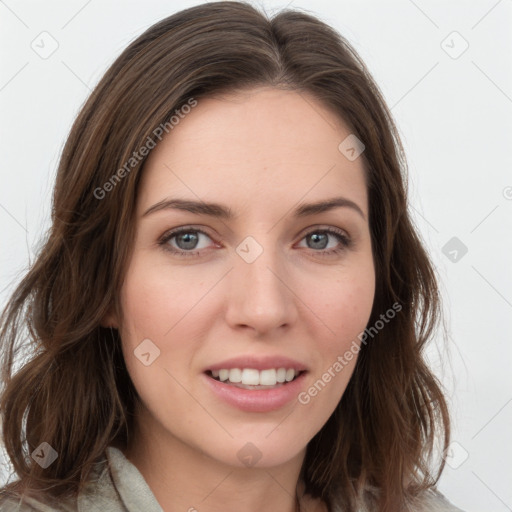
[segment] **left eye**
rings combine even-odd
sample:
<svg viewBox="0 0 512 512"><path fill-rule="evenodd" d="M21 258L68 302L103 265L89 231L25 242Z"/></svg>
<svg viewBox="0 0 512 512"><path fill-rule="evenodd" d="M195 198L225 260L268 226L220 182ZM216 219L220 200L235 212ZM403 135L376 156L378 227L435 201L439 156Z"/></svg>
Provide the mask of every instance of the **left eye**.
<svg viewBox="0 0 512 512"><path fill-rule="evenodd" d="M309 239L313 245L312 249L313 248L318 249L322 252L328 253L331 252L338 252L342 249L336 247L336 245L329 250L325 250L328 244L329 237L336 239L343 247L347 247L349 243L348 237L341 232L336 231L331 229L325 229L323 230L318 230L312 231L305 235L303 239Z"/></svg>
<svg viewBox="0 0 512 512"><path fill-rule="evenodd" d="M198 254L197 249L204 249L207 247L197 247L201 236L211 239L204 231L185 227L169 232L158 242L164 249L174 254L181 256L193 256ZM316 229L303 236L302 240L309 240L313 245L308 248L317 249L313 252L323 254L331 254L338 253L350 246L350 239L343 231L330 228L328 229ZM341 247L333 247L327 249L329 237L336 239ZM174 240L174 244L170 243Z"/></svg>

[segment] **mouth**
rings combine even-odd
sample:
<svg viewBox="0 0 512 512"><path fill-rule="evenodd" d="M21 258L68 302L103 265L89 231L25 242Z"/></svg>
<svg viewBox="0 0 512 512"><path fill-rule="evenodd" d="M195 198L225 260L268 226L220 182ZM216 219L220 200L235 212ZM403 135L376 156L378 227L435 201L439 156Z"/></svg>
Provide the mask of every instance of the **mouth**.
<svg viewBox="0 0 512 512"><path fill-rule="evenodd" d="M220 361L203 369L204 382L213 395L224 404L246 412L257 413L263 413L275 411L288 406L298 401L298 396L306 385L306 376L309 372L310 368L299 361L283 355L261 355L247 354Z"/></svg>
<svg viewBox="0 0 512 512"><path fill-rule="evenodd" d="M279 367L260 370L253 368L238 368L207 370L205 373L208 377L223 384L241 389L250 390L270 390L285 386L297 379L307 371L291 368Z"/></svg>
<svg viewBox="0 0 512 512"><path fill-rule="evenodd" d="M305 386L307 370L282 367L277 368L268 368L260 370L253 368L222 368L206 370L203 374L207 388L219 399L227 405L246 412L255 413L265 413L276 411L297 401L300 393Z"/></svg>

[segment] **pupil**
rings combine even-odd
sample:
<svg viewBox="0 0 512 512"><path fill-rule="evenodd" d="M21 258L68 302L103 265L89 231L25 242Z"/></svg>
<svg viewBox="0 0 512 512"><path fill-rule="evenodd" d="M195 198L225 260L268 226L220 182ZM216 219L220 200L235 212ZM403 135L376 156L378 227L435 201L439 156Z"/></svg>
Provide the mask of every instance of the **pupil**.
<svg viewBox="0 0 512 512"><path fill-rule="evenodd" d="M197 243L197 238L198 238L197 234L186 233L178 236L178 240L182 240L185 239L185 247L181 247L181 248L186 249L192 249L195 247L195 243Z"/></svg>
<svg viewBox="0 0 512 512"><path fill-rule="evenodd" d="M321 247L314 247L316 248L323 249L326 247L327 243L327 234L323 233L322 234L314 233L311 235L310 236L314 243L318 242L319 240L323 238L323 244L321 240L320 243Z"/></svg>

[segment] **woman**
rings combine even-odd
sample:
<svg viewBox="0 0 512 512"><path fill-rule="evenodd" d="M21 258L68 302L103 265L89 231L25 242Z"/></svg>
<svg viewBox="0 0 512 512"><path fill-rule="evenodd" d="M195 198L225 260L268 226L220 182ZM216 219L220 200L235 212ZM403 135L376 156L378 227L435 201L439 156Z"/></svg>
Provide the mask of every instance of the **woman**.
<svg viewBox="0 0 512 512"><path fill-rule="evenodd" d="M52 231L38 258L11 298L2 318L3 390L1 401L4 445L19 479L4 488L1 510L157 510L402 511L458 511L434 488L444 464L435 457L436 438L446 450L449 440L449 414L440 386L421 355L439 317L439 299L434 271L408 215L404 180L405 160L395 126L380 93L361 60L343 38L313 16L287 10L269 19L246 3L216 2L184 10L152 26L123 52L96 87L75 122L61 157L53 200ZM29 329L32 358L14 373L14 352L25 322Z"/></svg>

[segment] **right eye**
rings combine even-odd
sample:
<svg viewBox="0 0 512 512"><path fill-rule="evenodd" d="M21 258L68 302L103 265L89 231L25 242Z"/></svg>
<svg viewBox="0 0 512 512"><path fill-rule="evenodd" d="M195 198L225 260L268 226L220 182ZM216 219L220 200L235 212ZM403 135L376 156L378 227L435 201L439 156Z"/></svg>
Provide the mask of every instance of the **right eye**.
<svg viewBox="0 0 512 512"><path fill-rule="evenodd" d="M204 231L189 227L181 227L167 233L162 237L158 243L165 250L179 256L194 256L199 254L199 251L194 251L197 247L202 235L211 240L211 238ZM175 239L174 244L178 246L177 248L170 242ZM204 249L205 247L200 248L198 249Z"/></svg>

